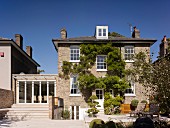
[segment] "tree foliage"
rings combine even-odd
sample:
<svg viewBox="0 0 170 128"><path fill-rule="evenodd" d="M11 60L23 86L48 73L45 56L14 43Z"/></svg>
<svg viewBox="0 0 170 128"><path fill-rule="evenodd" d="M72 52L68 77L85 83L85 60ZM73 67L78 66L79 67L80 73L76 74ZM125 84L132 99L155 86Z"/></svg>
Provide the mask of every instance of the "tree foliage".
<svg viewBox="0 0 170 128"><path fill-rule="evenodd" d="M126 37L116 32L110 32L109 31L108 36L117 37Z"/></svg>
<svg viewBox="0 0 170 128"><path fill-rule="evenodd" d="M78 86L81 92L84 92L84 90L93 90L96 88L101 88L108 92L113 88L115 96L117 96L124 93L124 92L129 86L124 78L125 74L125 64L124 60L122 60L121 56L121 52L119 48L115 47L113 43L108 43L94 44L90 43L82 44L80 46L80 53L81 51L80 58L80 62L78 63L72 63L65 61L64 60L62 68L63 74L59 74L59 76L63 78L68 79L70 74L78 74ZM96 59L97 55L106 55L107 57L106 56L107 71L106 76L102 77L97 77L93 74L92 69L95 65L96 63ZM120 100L119 103L120 105Z"/></svg>
<svg viewBox="0 0 170 128"><path fill-rule="evenodd" d="M113 43L101 44L92 44L89 43L85 44L81 44L80 47L81 54L80 57L80 61L77 65L77 63L73 63L75 64L65 61L64 60L62 68L63 74L59 74L60 77L63 77L62 76L67 79L70 74L78 74L79 88L80 90L87 89L103 88L106 89L115 88L119 91L125 91L125 90L128 86L128 85L124 79L122 79L120 78L124 76L125 68L125 63L122 59L121 57L121 53L119 49L113 46ZM96 61L96 56L99 55L107 55L106 64L107 62L107 74L105 78L98 78L92 74L91 70L94 65L95 65Z"/></svg>
<svg viewBox="0 0 170 128"><path fill-rule="evenodd" d="M170 57L159 58L158 60L153 63L151 61L144 52L140 52L134 56L135 60L135 61L133 65L133 69L129 69L126 73L129 74L127 75L133 78L138 82L144 86L146 90L146 95L150 96L150 99L155 100L160 104L161 108L165 111L170 111L170 71Z"/></svg>

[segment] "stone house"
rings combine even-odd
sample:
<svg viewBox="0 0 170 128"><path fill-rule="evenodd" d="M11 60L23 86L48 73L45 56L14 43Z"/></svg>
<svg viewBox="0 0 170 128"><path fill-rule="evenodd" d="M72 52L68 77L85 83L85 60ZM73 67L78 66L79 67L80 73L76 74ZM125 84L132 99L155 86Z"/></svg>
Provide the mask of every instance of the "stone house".
<svg viewBox="0 0 170 128"><path fill-rule="evenodd" d="M108 26L96 26L95 35L93 36L79 37L71 38L67 38L67 33L66 29L61 29L60 34L61 32L61 38L56 39L52 39L53 43L58 54L58 74L62 73L63 60L64 61L66 61L74 63L79 63L80 61L80 44L84 44L88 43L95 44L105 44L111 42L113 42L120 50L123 58L126 63L125 69L129 68L134 61L130 58L135 54L141 51L145 51L150 52L150 48L156 41L155 39L141 38L140 35L140 31L135 27L131 37L130 38L126 37L114 37L108 36ZM71 118L74 119L82 119L84 114L88 107L87 103L85 102L84 97L79 90L76 84L77 80L77 76L72 75L71 74L69 79L58 78L58 83L56 92L56 96L60 97L64 99L64 106L65 108L70 110L71 112ZM125 95L125 99L124 103L130 103L133 98L138 99L139 101L143 100L147 100L147 96L146 98L143 93L144 88L136 82L132 81L130 83L130 88L126 90ZM92 67L91 72L97 77L103 77L105 76L107 71L107 67L105 62L106 56L102 55L97 55L96 60L96 64ZM92 93L94 94L98 97L98 101L101 107L99 109L103 110L104 94L104 90L102 89L94 89L96 90Z"/></svg>

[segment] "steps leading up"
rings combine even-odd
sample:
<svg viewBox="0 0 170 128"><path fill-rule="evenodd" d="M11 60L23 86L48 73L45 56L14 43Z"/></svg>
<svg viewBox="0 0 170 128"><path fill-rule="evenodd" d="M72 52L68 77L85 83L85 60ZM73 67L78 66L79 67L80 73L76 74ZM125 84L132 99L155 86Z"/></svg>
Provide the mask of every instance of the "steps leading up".
<svg viewBox="0 0 170 128"><path fill-rule="evenodd" d="M36 118L37 119L48 119L49 117L49 105L47 104L13 104L11 108L9 110L6 115L6 119L7 118L14 120L19 120L32 119Z"/></svg>

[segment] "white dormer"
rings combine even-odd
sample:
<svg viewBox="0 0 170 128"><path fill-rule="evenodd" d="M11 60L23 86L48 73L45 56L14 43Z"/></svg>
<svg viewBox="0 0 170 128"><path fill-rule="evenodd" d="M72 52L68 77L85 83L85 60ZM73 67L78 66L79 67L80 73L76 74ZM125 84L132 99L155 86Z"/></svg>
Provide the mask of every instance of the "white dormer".
<svg viewBox="0 0 170 128"><path fill-rule="evenodd" d="M99 39L108 39L108 26L96 26L96 38Z"/></svg>

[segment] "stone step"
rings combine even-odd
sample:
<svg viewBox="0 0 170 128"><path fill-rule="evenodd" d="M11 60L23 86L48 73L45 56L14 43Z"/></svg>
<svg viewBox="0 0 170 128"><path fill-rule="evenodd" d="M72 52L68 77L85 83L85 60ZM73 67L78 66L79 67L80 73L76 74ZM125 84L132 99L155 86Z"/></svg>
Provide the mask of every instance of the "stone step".
<svg viewBox="0 0 170 128"><path fill-rule="evenodd" d="M32 108L34 107L30 108L21 108L23 107L19 108L20 107L16 108L10 108L7 110L12 111L49 111L49 108Z"/></svg>
<svg viewBox="0 0 170 128"><path fill-rule="evenodd" d="M49 105L47 104L14 104L13 103L12 108L10 108L6 115L7 118L15 120L20 120L34 118L32 119L37 118L44 118L48 119L49 117Z"/></svg>
<svg viewBox="0 0 170 128"><path fill-rule="evenodd" d="M33 115L37 116L40 115L41 116L45 116L43 115L47 116L50 114L48 113L36 113L22 112L17 113L19 112L15 113L16 112L8 112L7 114L8 116L15 115L26 115L35 116Z"/></svg>
<svg viewBox="0 0 170 128"><path fill-rule="evenodd" d="M45 107L49 107L49 104L14 104L10 107L15 108L19 108L17 107L22 108L20 107L25 108L26 106L26 108L30 107L39 108L39 107L44 108Z"/></svg>
<svg viewBox="0 0 170 128"><path fill-rule="evenodd" d="M7 116L4 118L8 118L10 120L16 120L16 121L20 120L24 120L37 119L49 119L49 116L45 115L33 115L35 116L27 115L6 115Z"/></svg>

